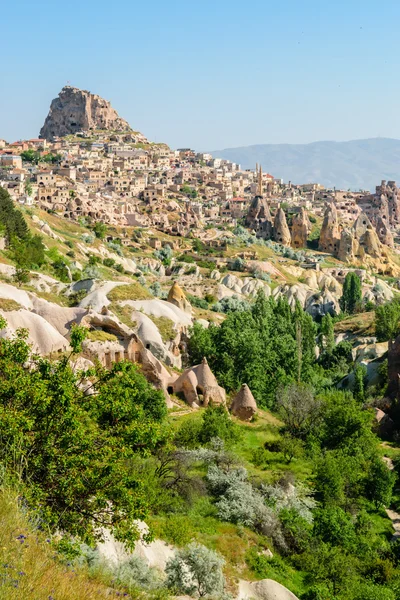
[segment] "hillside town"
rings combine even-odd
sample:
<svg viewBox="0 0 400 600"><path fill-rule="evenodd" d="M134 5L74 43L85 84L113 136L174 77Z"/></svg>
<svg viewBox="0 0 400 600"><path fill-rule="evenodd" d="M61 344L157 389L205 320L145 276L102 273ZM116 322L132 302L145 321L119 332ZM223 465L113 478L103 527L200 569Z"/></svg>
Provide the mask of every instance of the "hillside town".
<svg viewBox="0 0 400 600"><path fill-rule="evenodd" d="M284 182L255 164L255 170L242 170L238 164L187 148L172 150L165 144L152 143L141 134L133 131L104 100L75 88L65 87L53 104L39 138L13 142L0 141L0 186L6 189L17 204L39 208L71 220L88 219L115 226L150 228L175 236L185 237L189 234L215 246L222 244L227 230L244 223L259 236L295 248L304 247L312 226L307 216L324 219L325 227L332 229L324 235L319 248L351 262L360 252L348 245L350 230L357 231L356 237L364 237L360 244L367 254L378 257L381 245L393 247L400 225L400 193L394 181L382 181L374 192L327 189L317 183L300 183ZM100 106L97 117L91 123L84 109L84 96L89 94ZM72 120L65 122L67 112Z"/></svg>

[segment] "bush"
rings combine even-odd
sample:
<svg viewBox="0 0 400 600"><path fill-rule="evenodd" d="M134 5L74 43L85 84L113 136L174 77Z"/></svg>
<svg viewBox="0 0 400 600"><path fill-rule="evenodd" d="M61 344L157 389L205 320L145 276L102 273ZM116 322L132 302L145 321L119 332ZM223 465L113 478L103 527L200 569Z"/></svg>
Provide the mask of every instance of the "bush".
<svg viewBox="0 0 400 600"><path fill-rule="evenodd" d="M199 433L198 438L201 443L205 444L216 438L220 438L226 443L234 443L240 440L241 436L241 431L237 424L233 421L225 407L221 405L209 405L204 412L202 418L202 424Z"/></svg>
<svg viewBox="0 0 400 600"><path fill-rule="evenodd" d="M115 264L115 260L111 258L104 258L103 261L103 265L109 268L112 268Z"/></svg>
<svg viewBox="0 0 400 600"><path fill-rule="evenodd" d="M169 560L166 565L167 581L167 586L176 593L192 594L197 594L201 597L211 594L222 594L223 592L225 583L223 575L222 568L225 562L223 558L213 551L200 544L193 543L181 550L177 551L175 557Z"/></svg>
<svg viewBox="0 0 400 600"><path fill-rule="evenodd" d="M274 539L277 544L282 546L283 542L279 522L273 510L266 505L263 495L248 482L246 469L242 468L225 471L215 465L211 465L208 470L207 479L210 491L218 498L216 504L218 511L218 517L223 520L248 527Z"/></svg>

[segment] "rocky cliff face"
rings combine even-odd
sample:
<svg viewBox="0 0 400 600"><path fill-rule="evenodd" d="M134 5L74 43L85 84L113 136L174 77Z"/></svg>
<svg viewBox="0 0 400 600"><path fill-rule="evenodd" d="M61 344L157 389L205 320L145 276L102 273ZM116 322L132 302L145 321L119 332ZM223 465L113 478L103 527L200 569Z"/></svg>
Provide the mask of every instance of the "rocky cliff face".
<svg viewBox="0 0 400 600"><path fill-rule="evenodd" d="M76 133L80 131L95 130L126 131L131 131L129 124L124 119L120 118L118 114L108 101L95 94L69 86L65 86L59 94L59 96L52 101L48 115L40 132L40 137L51 141L54 137L60 137Z"/></svg>

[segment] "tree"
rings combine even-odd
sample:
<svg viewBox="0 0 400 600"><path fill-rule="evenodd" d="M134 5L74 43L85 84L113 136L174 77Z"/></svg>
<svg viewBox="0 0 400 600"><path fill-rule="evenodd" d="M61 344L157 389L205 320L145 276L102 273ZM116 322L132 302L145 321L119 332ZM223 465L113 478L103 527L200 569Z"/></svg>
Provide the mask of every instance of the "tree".
<svg viewBox="0 0 400 600"><path fill-rule="evenodd" d="M375 325L377 340L381 342L395 339L400 334L400 302L396 300L376 308L375 313Z"/></svg>
<svg viewBox="0 0 400 600"><path fill-rule="evenodd" d="M333 321L331 316L328 312L327 314L323 316L321 323L320 334L320 346L321 350L331 354L334 348L335 344L334 330Z"/></svg>
<svg viewBox="0 0 400 600"><path fill-rule="evenodd" d="M396 480L396 474L390 470L384 461L378 455L373 461L370 467L368 481L366 485L366 495L374 502L376 507L387 506L390 504L394 485Z"/></svg>
<svg viewBox="0 0 400 600"><path fill-rule="evenodd" d="M93 228L96 237L102 240L104 239L107 232L107 226L102 222L96 222Z"/></svg>
<svg viewBox="0 0 400 600"><path fill-rule="evenodd" d="M198 439L203 443L208 443L214 438L219 438L228 443L236 442L240 439L241 435L240 429L237 425L231 418L225 407L221 405L209 405L204 412L202 418L202 425L198 434Z"/></svg>
<svg viewBox="0 0 400 600"><path fill-rule="evenodd" d="M13 277L19 287L23 284L25 283L29 283L30 279L30 274L29 270L20 266L19 267L17 266L14 274Z"/></svg>
<svg viewBox="0 0 400 600"><path fill-rule="evenodd" d="M32 196L33 190L32 185L29 179L27 179L24 186L25 192L28 196Z"/></svg>
<svg viewBox="0 0 400 600"><path fill-rule="evenodd" d="M353 314L360 309L362 296L361 281L360 277L356 273L352 272L347 273L343 286L343 293L340 299L340 306L343 312L345 312L349 314Z"/></svg>
<svg viewBox="0 0 400 600"><path fill-rule="evenodd" d="M360 402L364 402L365 398L365 381L367 373L367 369L365 365L358 364L354 371L354 382L353 391L355 399Z"/></svg>
<svg viewBox="0 0 400 600"><path fill-rule="evenodd" d="M316 425L321 413L321 401L315 398L311 387L304 384L295 384L293 383L284 388L279 389L277 395L277 408L290 434L295 437L306 437L311 430Z"/></svg>
<svg viewBox="0 0 400 600"><path fill-rule="evenodd" d="M140 479L130 467L135 456L145 456L164 443L168 436L164 421L166 410L163 394L151 387L135 365L123 362L115 364L109 372L99 367L85 373L73 372L67 355L55 362L32 355L26 340L27 332L19 331L13 339L0 339L0 445L2 449L2 462L11 477L15 476L24 487L22 493L27 504L40 512L41 517L53 531L58 529L92 542L102 526L111 528L118 539L125 541L131 546L138 535L133 519L145 517L148 506ZM80 350L84 333L84 328L74 327L71 332L71 345L76 352ZM93 394L85 393L81 384L83 380L90 381Z"/></svg>
<svg viewBox="0 0 400 600"><path fill-rule="evenodd" d="M200 544L194 543L190 543L187 547L177 551L174 557L169 560L166 565L167 581L167 586L177 593L193 594L197 593L201 598L209 594L222 594L224 589L225 584L222 569L225 562L223 558L213 551Z"/></svg>
<svg viewBox="0 0 400 600"><path fill-rule="evenodd" d="M13 238L26 239L29 235L29 230L26 222L21 212L14 207L14 204L7 190L0 187L0 224L4 227L8 241L9 243Z"/></svg>
<svg viewBox="0 0 400 600"><path fill-rule="evenodd" d="M32 149L28 149L30 150L22 151L20 155L23 161L32 163L33 164L38 164L41 158L41 153Z"/></svg>

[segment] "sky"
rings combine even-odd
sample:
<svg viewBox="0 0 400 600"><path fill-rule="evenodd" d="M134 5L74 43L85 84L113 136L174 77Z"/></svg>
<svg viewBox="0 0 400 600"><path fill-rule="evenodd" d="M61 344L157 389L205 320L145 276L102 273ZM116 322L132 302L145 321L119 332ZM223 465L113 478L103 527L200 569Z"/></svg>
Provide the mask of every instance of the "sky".
<svg viewBox="0 0 400 600"><path fill-rule="evenodd" d="M305 143L321 140L346 140L381 136L400 139L400 4L399 0L224 0L156 0L139 2L135 0L69 0L65 2L21 0L1 3L0 137L10 141L38 136L51 101L67 83L100 95L110 101L119 114L151 140L168 143L172 148L189 147L199 150L211 150L265 143Z"/></svg>

